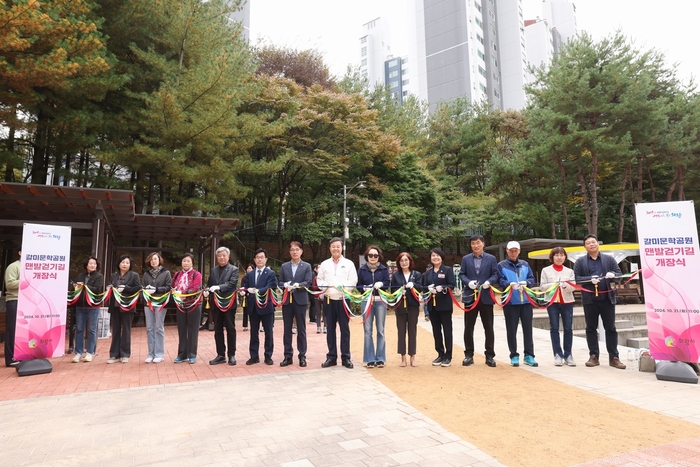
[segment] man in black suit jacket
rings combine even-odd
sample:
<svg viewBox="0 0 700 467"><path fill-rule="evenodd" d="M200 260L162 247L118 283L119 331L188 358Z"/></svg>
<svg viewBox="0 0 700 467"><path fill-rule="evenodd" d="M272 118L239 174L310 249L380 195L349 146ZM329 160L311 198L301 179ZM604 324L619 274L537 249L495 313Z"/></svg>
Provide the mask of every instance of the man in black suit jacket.
<svg viewBox="0 0 700 467"><path fill-rule="evenodd" d="M463 361L463 366L468 366L474 363L473 356L475 348L474 339L474 328L476 323L477 315L480 314L485 334L485 363L491 367L496 367L494 345L495 340L494 333L494 315L493 310L494 302L488 290L491 284L498 281L497 259L492 255L484 252L485 243L483 235L473 235L470 239L471 253L463 257L459 276L462 282L463 295L462 300L466 308L474 305L476 289L481 286L482 290L479 296L479 301L475 308L464 314L465 324L464 334L465 352L465 357Z"/></svg>
<svg viewBox="0 0 700 467"><path fill-rule="evenodd" d="M589 234L584 239L584 244L587 254L577 259L574 265L574 272L577 283L583 283L585 289L593 288L596 292L582 291L582 300L586 325L586 336L590 357L585 366L590 367L599 366L598 321L600 316L605 330L606 343L610 366L624 370L626 366L620 361L617 347L618 339L615 323L615 315L616 293L610 286L610 282L615 281L621 275L621 271L615 259L611 255L600 254L598 241L595 235Z"/></svg>
<svg viewBox="0 0 700 467"><path fill-rule="evenodd" d="M236 337L235 322L236 298L234 293L238 282L238 268L229 263L230 251L227 247L221 247L216 250L216 257L217 265L211 269L205 294L214 293L221 298L228 297L233 294L231 307L227 310L221 310L212 296L211 310L213 314L217 357L210 361L210 365L215 365L227 362L227 356L229 365L236 365L235 353L236 349ZM224 342L224 328L226 329L228 349L228 355L226 351L226 346Z"/></svg>
<svg viewBox="0 0 700 467"><path fill-rule="evenodd" d="M261 321L265 332L264 353L264 360L267 365L273 365L272 355L274 348L273 334L274 314L275 309L271 297L265 297L266 293L277 287L277 278L274 272L265 265L268 258L266 250L259 248L254 254L255 269L246 275L249 306L250 322L250 358L245 365L259 364L259 333ZM256 299L256 292L266 304L261 307Z"/></svg>
<svg viewBox="0 0 700 467"><path fill-rule="evenodd" d="M307 346L306 327L306 309L309 303L308 292L303 288L310 287L313 277L312 269L310 264L301 260L303 250L300 243L293 240L290 244L290 252L291 260L281 265L279 281L288 291L288 298L282 307L284 330L283 340L284 346L284 359L279 365L283 367L293 363L292 331L294 318L296 318L297 328L297 349L299 356L299 364L302 368L307 366L306 357Z"/></svg>

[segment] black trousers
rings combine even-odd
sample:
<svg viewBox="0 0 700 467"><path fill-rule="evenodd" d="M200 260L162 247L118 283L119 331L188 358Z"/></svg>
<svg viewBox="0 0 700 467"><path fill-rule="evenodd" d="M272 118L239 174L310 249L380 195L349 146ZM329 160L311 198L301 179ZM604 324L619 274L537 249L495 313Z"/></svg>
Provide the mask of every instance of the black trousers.
<svg viewBox="0 0 700 467"><path fill-rule="evenodd" d="M274 350L273 328L274 320L274 313L270 313L262 316L258 314L257 310L251 310L249 314L250 324L250 342L249 346L250 358L259 358L259 350L260 342L259 335L261 322L265 334L264 347L264 355L271 358Z"/></svg>
<svg viewBox="0 0 700 467"><path fill-rule="evenodd" d="M6 312L5 316L6 322L6 329L4 345L4 352L5 364L8 368L14 359L14 351L16 328L16 320L17 316L18 300L11 300L6 302Z"/></svg>
<svg viewBox="0 0 700 467"><path fill-rule="evenodd" d="M131 336L132 324L135 313L132 311L128 312L124 312L117 306L110 314L110 319L112 330L112 339L109 352L111 358L129 358L131 355Z"/></svg>
<svg viewBox="0 0 700 467"><path fill-rule="evenodd" d="M289 358L293 357L294 350L292 345L293 335L292 331L294 318L296 318L297 326L297 350L299 356L306 356L307 348L306 322L305 317L307 304L290 303L282 306L283 323L284 331L283 337L284 351L285 358Z"/></svg>
<svg viewBox="0 0 700 467"><path fill-rule="evenodd" d="M476 307L469 312L465 312L464 316L465 324L464 334L465 354L466 357L473 357L475 349L474 338L474 330L478 315L480 315L485 335L485 356L488 358L495 358L494 343L495 343L494 328L494 320L493 305L487 305L479 301ZM465 302L464 307L468 306Z"/></svg>
<svg viewBox="0 0 700 467"><path fill-rule="evenodd" d="M350 345L350 336L349 319L343 305L343 300L329 300L324 300L324 307L325 321L328 329L327 336L327 344L328 348L327 359L337 361L338 354L336 334L336 323L340 329L340 343L341 357L342 361L351 360Z"/></svg>
<svg viewBox="0 0 700 467"><path fill-rule="evenodd" d="M242 306L242 327L247 328L249 324L249 312L247 307Z"/></svg>
<svg viewBox="0 0 700 467"><path fill-rule="evenodd" d="M397 311L396 314L396 319L398 334L398 354L402 355L406 355L406 334L408 334L408 354L412 356L416 355L416 350L417 346L416 342L417 330L417 326L420 309L419 305L407 307L407 312Z"/></svg>
<svg viewBox="0 0 700 467"><path fill-rule="evenodd" d="M533 322L533 312L532 305L528 304L522 304L518 305L504 305L504 313L507 335L507 340L511 358L518 356L517 347L517 336L518 322L522 323L524 346L524 355L535 357L534 350L532 320Z"/></svg>
<svg viewBox="0 0 700 467"><path fill-rule="evenodd" d="M587 305L583 305L586 325L586 337L590 355L594 355L599 359L598 324L598 319L601 317L605 331L606 343L609 359L620 356L617 349L618 341L618 337L615 325L615 305L610 302L607 298L605 300L595 301L591 304Z"/></svg>
<svg viewBox="0 0 700 467"><path fill-rule="evenodd" d="M235 308L233 305L228 311L222 311L215 307L211 309L214 319L214 333L217 355L222 357L227 355L229 357L235 356L236 350ZM224 328L226 331L226 343L224 341ZM226 344L228 345L228 355L226 352Z"/></svg>
<svg viewBox="0 0 700 467"><path fill-rule="evenodd" d="M431 322L435 344L435 349L440 357L452 360L453 337L452 314L452 310L440 311L433 309L430 312L429 318Z"/></svg>
<svg viewBox="0 0 700 467"><path fill-rule="evenodd" d="M193 310L189 312L182 312L177 309L177 323L179 340L178 349L178 356L182 359L196 358L198 346L198 335L202 312L201 304Z"/></svg>

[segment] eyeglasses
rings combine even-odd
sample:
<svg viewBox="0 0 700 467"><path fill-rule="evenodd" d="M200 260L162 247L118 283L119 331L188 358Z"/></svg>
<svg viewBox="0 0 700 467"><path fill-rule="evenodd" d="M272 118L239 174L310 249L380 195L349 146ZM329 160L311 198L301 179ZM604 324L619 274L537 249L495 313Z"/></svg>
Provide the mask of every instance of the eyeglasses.
<svg viewBox="0 0 700 467"><path fill-rule="evenodd" d="M367 254L367 257L370 258L379 258L379 255L377 254Z"/></svg>

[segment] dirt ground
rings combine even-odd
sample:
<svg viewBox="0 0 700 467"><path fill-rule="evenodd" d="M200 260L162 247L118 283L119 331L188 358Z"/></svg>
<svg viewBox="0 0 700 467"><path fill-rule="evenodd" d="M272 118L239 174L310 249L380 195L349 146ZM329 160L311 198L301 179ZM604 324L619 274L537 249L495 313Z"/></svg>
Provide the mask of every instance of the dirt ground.
<svg viewBox="0 0 700 467"><path fill-rule="evenodd" d="M436 356L431 333L418 327L418 367L399 367L400 357L396 352L397 332L394 314L387 316L386 331L388 365L384 368L370 370L372 375L407 402L458 436L509 466L567 466L685 439L700 437L700 426L638 408L499 362L495 369L485 366L483 355L475 355L475 364L467 368L462 367L463 348L455 344L453 364L450 368L434 367L430 363ZM362 365L363 332L360 321L351 323L351 344L356 366ZM462 336L455 336L455 343L462 343Z"/></svg>

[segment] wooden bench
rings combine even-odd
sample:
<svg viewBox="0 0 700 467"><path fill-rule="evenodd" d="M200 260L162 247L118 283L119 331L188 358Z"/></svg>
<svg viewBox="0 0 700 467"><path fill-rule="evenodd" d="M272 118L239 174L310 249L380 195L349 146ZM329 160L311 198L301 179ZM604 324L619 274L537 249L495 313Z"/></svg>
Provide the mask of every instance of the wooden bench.
<svg viewBox="0 0 700 467"><path fill-rule="evenodd" d="M621 286L616 289L616 293L618 302L623 303L627 303L627 299L633 298L636 301L633 303L643 303L643 299L637 286Z"/></svg>

